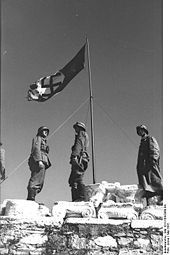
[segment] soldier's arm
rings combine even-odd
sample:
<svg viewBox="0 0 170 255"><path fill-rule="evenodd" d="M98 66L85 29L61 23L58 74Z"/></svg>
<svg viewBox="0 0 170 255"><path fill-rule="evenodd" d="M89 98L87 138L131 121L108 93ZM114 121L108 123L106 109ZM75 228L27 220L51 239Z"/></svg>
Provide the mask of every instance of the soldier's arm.
<svg viewBox="0 0 170 255"><path fill-rule="evenodd" d="M41 144L41 138L42 137L38 136L37 137L33 139L32 148L32 155L35 161L40 161L42 160L41 156L41 152L40 148Z"/></svg>
<svg viewBox="0 0 170 255"><path fill-rule="evenodd" d="M80 153L82 148L81 144L81 140L78 138L77 138L72 148L72 151L70 159L70 163L73 164L78 164Z"/></svg>
<svg viewBox="0 0 170 255"><path fill-rule="evenodd" d="M154 160L158 160L160 156L160 151L159 146L155 138L154 137L150 137L149 140L149 157L151 161Z"/></svg>
<svg viewBox="0 0 170 255"><path fill-rule="evenodd" d="M77 138L74 145L72 149L72 154L70 155L75 156L80 156L80 155L82 148L82 143L80 139L78 138Z"/></svg>

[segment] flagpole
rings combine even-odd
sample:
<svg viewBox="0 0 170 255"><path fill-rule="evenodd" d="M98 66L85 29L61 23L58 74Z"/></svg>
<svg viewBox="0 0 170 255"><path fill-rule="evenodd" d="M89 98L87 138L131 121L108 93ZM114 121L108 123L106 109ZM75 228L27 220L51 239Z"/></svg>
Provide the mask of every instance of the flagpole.
<svg viewBox="0 0 170 255"><path fill-rule="evenodd" d="M93 94L92 89L91 74L90 57L89 44L88 39L86 36L87 51L87 55L88 69L89 85L90 101L90 112L91 128L91 141L92 157L92 166L93 180L93 184L97 183L96 182L95 177L95 164L94 160L95 162L94 155L94 129L93 112Z"/></svg>

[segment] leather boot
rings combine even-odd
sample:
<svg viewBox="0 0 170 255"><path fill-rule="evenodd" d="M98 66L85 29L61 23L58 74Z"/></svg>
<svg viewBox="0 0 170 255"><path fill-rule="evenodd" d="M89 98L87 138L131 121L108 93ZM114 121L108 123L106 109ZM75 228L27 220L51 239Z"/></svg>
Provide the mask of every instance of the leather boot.
<svg viewBox="0 0 170 255"><path fill-rule="evenodd" d="M35 201L36 191L35 189L29 189L28 192L27 200Z"/></svg>
<svg viewBox="0 0 170 255"><path fill-rule="evenodd" d="M158 205L162 206L163 204L163 191L159 193L161 194L158 195L158 199L157 204Z"/></svg>

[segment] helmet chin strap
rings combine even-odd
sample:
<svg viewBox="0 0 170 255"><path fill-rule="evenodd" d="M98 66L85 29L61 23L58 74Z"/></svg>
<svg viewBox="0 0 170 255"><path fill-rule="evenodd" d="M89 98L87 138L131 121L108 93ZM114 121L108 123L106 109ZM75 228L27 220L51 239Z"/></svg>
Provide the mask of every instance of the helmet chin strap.
<svg viewBox="0 0 170 255"><path fill-rule="evenodd" d="M40 131L40 137L41 135L44 139L45 138L49 135L46 133L46 134L42 131L41 133Z"/></svg>
<svg viewBox="0 0 170 255"><path fill-rule="evenodd" d="M142 134L142 138L145 138L147 135L145 132Z"/></svg>

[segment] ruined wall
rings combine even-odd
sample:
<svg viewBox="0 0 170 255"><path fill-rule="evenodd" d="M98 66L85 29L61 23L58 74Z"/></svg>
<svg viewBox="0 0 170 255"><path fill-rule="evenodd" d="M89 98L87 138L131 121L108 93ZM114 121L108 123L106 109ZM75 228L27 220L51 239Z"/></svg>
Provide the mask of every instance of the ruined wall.
<svg viewBox="0 0 170 255"><path fill-rule="evenodd" d="M19 219L6 216L0 216L0 254L5 255L9 254L14 255L74 255L99 255L103 254L110 255L123 255L152 254L154 255L163 254L163 220L107 220L91 218L92 219L82 218L69 218L64 221L63 224L54 217L41 217L29 219Z"/></svg>
<svg viewBox="0 0 170 255"><path fill-rule="evenodd" d="M76 202L60 201L56 202L51 210L44 205L33 201L9 199L4 201L0 208L0 255L60 255L99 255L103 254L108 255L136 255L140 254L157 255L163 254L163 206L158 206L154 204L146 208L134 199L138 189L136 185L121 186L116 183L111 184L105 182L94 187L92 184L88 190L88 197L86 202ZM113 200L106 200L109 191L113 196Z"/></svg>

